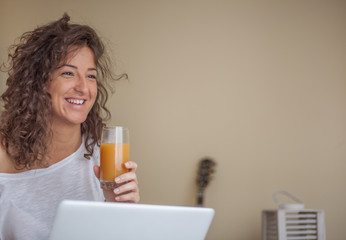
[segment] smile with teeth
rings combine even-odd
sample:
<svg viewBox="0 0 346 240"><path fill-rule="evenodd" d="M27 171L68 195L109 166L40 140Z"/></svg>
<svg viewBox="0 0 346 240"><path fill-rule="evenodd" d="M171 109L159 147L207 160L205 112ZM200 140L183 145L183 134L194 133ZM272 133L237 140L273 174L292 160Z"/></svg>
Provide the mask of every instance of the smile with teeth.
<svg viewBox="0 0 346 240"><path fill-rule="evenodd" d="M75 104L80 105L84 104L85 100L79 99L73 99L67 98L66 101L72 104Z"/></svg>

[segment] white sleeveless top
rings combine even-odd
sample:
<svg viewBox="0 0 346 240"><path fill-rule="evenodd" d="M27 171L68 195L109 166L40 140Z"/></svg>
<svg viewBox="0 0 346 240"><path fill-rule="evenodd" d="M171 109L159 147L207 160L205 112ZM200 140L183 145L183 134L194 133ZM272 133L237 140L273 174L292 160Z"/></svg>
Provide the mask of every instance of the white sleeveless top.
<svg viewBox="0 0 346 240"><path fill-rule="evenodd" d="M95 147L93 156L89 160L83 157L86 152L83 141L78 150L63 160L47 168L42 169L30 170L25 172L12 174L4 173L0 173L0 239L5 240L22 239L20 240L47 239L51 230L57 208L60 202L65 199L80 200L88 200L103 201L104 197L97 178L95 176L93 170L94 165L99 165L99 147Z"/></svg>

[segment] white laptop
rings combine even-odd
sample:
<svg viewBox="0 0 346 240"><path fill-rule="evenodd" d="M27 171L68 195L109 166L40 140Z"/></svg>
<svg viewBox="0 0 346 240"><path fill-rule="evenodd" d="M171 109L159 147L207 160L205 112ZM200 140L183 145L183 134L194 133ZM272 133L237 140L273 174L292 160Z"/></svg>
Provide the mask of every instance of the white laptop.
<svg viewBox="0 0 346 240"><path fill-rule="evenodd" d="M215 213L213 209L209 208L176 206L122 203L112 203L85 201L64 200L59 206L51 234L49 240L98 240L96 239L108 240L204 240Z"/></svg>

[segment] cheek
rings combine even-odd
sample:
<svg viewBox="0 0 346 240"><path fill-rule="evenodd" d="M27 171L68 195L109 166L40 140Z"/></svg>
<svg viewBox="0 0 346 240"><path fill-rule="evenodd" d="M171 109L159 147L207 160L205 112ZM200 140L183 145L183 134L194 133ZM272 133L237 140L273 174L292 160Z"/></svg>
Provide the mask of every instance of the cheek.
<svg viewBox="0 0 346 240"><path fill-rule="evenodd" d="M90 90L91 98L95 100L97 96L98 91L97 88L97 84L95 83L96 84L92 84L90 88Z"/></svg>
<svg viewBox="0 0 346 240"><path fill-rule="evenodd" d="M63 93L69 88L71 87L63 81L62 80L61 78L57 78L50 80L51 81L47 84L47 88L48 92L52 97L55 96L61 95Z"/></svg>

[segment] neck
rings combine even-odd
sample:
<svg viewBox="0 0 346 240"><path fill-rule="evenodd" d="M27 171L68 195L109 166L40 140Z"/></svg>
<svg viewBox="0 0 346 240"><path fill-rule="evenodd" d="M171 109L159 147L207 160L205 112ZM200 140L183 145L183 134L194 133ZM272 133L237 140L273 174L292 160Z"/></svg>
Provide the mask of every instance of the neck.
<svg viewBox="0 0 346 240"><path fill-rule="evenodd" d="M51 144L51 148L48 154L48 164L50 165L60 161L67 157L77 150L80 146L82 142L81 127L80 125L66 126L57 126L54 122L52 126L53 134Z"/></svg>

